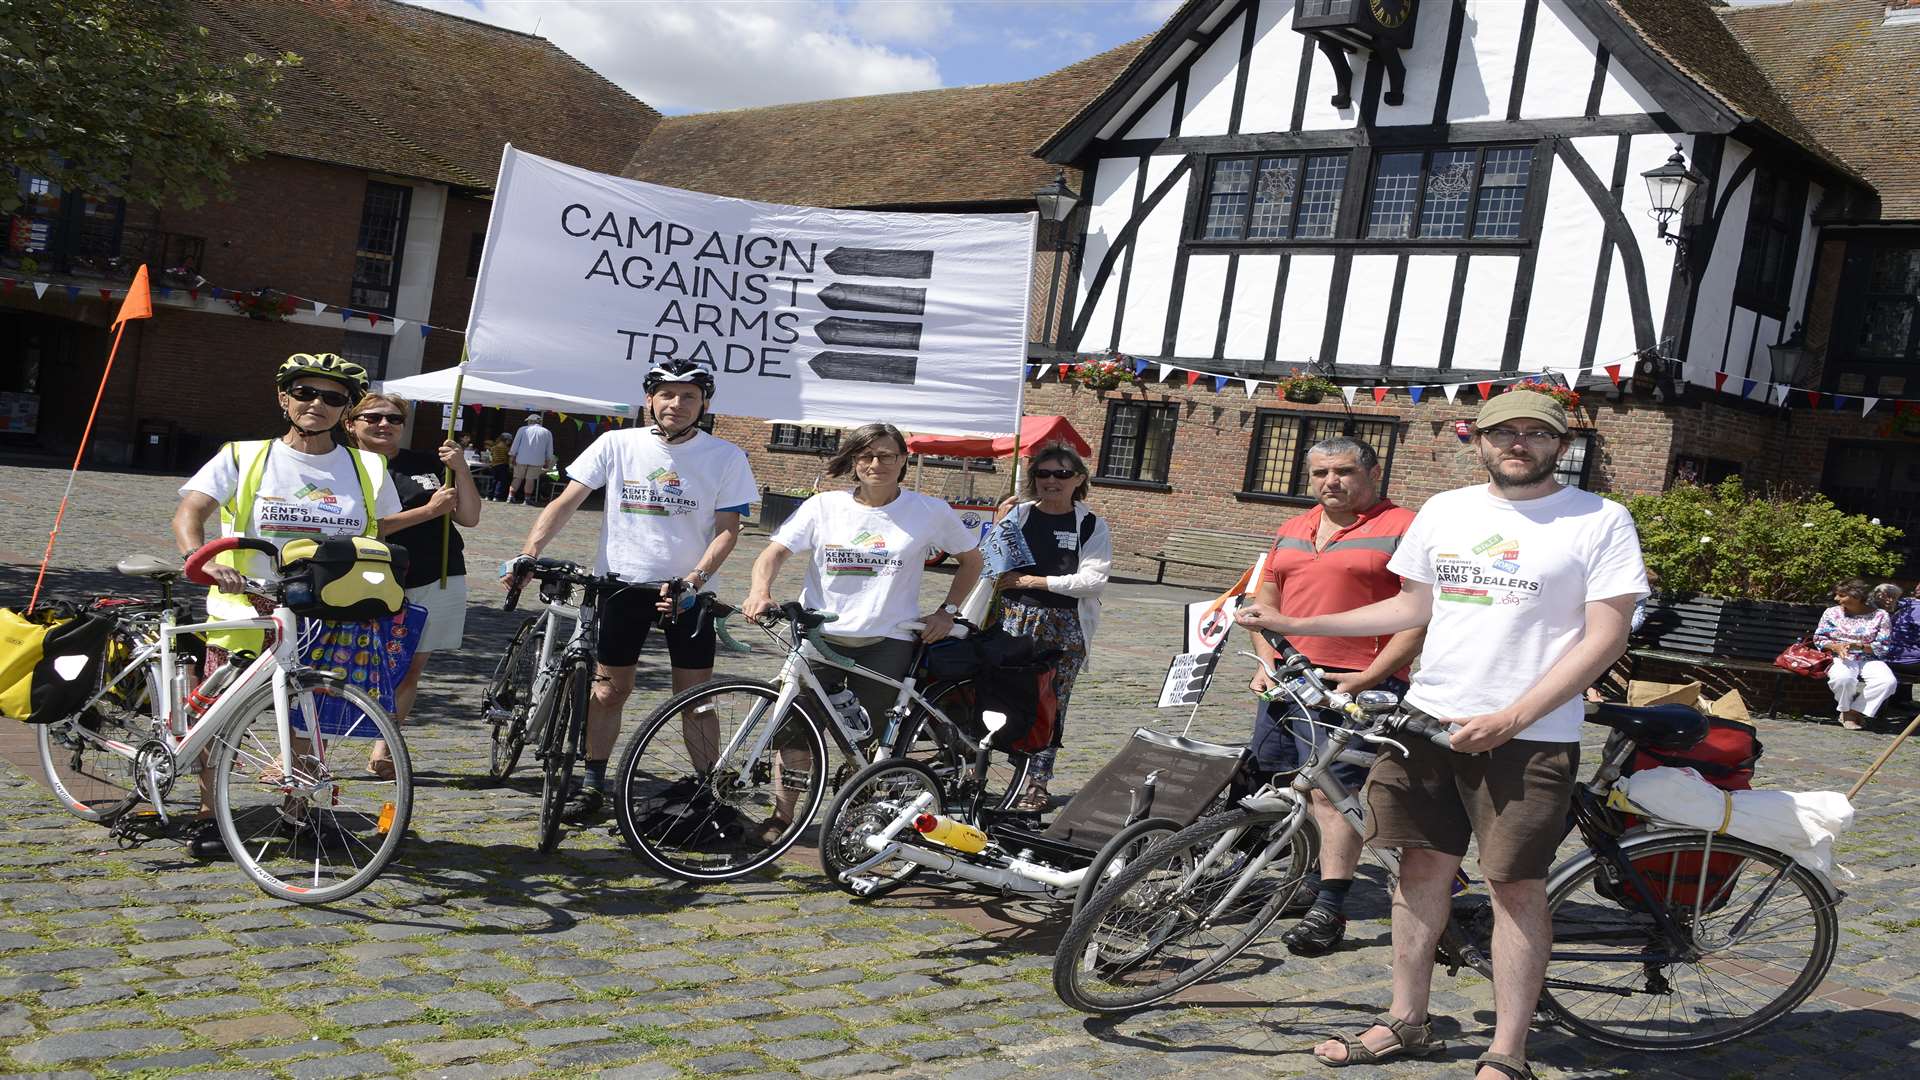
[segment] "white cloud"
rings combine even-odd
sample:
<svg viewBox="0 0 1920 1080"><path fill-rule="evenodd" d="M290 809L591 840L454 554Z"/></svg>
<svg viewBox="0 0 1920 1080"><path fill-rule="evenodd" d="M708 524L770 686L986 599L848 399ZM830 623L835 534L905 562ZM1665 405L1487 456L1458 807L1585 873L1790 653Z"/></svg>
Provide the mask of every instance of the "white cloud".
<svg viewBox="0 0 1920 1080"><path fill-rule="evenodd" d="M656 109L679 113L934 88L943 84L937 59L923 52L889 46L937 41L954 20L950 5L942 3L859 3L844 7L827 0L652 0L646 3L585 0L408 0L415 3L526 32L534 31Z"/></svg>

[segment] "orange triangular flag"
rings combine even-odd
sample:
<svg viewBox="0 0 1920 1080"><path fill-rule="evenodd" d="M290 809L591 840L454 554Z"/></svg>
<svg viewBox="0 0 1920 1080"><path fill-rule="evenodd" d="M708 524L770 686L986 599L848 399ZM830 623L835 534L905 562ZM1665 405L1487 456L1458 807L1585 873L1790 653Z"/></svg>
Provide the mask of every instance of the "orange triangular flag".
<svg viewBox="0 0 1920 1080"><path fill-rule="evenodd" d="M153 314L150 293L147 267L143 264L138 267L114 322L116 327L128 320L151 318Z"/></svg>

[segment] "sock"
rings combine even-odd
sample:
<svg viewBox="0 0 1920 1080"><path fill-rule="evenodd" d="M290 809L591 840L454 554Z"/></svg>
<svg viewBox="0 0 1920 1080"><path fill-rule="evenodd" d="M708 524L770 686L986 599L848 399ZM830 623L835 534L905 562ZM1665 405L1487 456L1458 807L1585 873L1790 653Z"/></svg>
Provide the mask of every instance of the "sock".
<svg viewBox="0 0 1920 1080"><path fill-rule="evenodd" d="M586 787L604 792L606 780L606 771L608 762L604 760L596 761L588 760L583 763L584 782Z"/></svg>
<svg viewBox="0 0 1920 1080"><path fill-rule="evenodd" d="M1313 907L1326 909L1330 914L1343 915L1344 904L1354 880L1349 879L1326 879L1321 881Z"/></svg>

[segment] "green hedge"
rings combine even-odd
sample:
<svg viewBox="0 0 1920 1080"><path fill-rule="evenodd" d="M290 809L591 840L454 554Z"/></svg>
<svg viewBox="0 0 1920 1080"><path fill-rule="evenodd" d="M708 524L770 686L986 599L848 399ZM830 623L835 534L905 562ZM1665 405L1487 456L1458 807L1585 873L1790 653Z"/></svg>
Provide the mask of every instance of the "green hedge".
<svg viewBox="0 0 1920 1080"><path fill-rule="evenodd" d="M1903 532L1860 515L1844 513L1821 493L1748 492L1737 475L1714 486L1680 485L1660 494L1619 497L1636 521L1647 567L1658 575L1657 589L1665 592L1806 603L1826 603L1836 582L1854 576L1883 580L1899 568L1899 555L1888 548Z"/></svg>

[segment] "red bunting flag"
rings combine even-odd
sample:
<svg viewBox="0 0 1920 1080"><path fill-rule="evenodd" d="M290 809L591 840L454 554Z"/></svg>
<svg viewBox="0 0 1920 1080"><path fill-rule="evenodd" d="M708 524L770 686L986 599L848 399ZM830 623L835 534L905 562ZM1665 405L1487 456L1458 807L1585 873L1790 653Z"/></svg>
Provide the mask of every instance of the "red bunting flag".
<svg viewBox="0 0 1920 1080"><path fill-rule="evenodd" d="M1817 408L1821 397L1820 393L1809 390L1804 391L1808 399L1810 406Z"/></svg>
<svg viewBox="0 0 1920 1080"><path fill-rule="evenodd" d="M112 300L112 290L105 288L98 289L98 292L103 300Z"/></svg>
<svg viewBox="0 0 1920 1080"><path fill-rule="evenodd" d="M370 326L377 326L380 319L380 317L377 313L371 312L366 313Z"/></svg>
<svg viewBox="0 0 1920 1080"><path fill-rule="evenodd" d="M1186 384L1192 386L1198 381L1202 374L1200 371L1187 371Z"/></svg>
<svg viewBox="0 0 1920 1080"><path fill-rule="evenodd" d="M1722 390L1728 377L1728 373L1724 371L1717 371L1714 376L1714 383L1716 391Z"/></svg>
<svg viewBox="0 0 1920 1080"><path fill-rule="evenodd" d="M1383 403L1388 394L1389 388L1384 386L1377 386L1370 389L1376 403Z"/></svg>
<svg viewBox="0 0 1920 1080"><path fill-rule="evenodd" d="M1605 365L1604 370L1609 377L1614 386L1620 385L1620 376L1622 368L1620 364Z"/></svg>
<svg viewBox="0 0 1920 1080"><path fill-rule="evenodd" d="M1062 381L1066 381L1069 375L1070 365L1064 363L1057 365L1058 378Z"/></svg>
<svg viewBox="0 0 1920 1080"><path fill-rule="evenodd" d="M191 288L188 291L191 299L197 302L198 296L198 288Z"/></svg>
<svg viewBox="0 0 1920 1080"><path fill-rule="evenodd" d="M1492 382L1488 381L1483 381L1475 384L1483 401L1490 399Z"/></svg>

